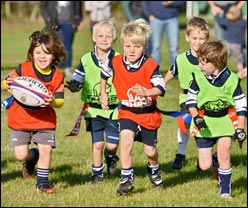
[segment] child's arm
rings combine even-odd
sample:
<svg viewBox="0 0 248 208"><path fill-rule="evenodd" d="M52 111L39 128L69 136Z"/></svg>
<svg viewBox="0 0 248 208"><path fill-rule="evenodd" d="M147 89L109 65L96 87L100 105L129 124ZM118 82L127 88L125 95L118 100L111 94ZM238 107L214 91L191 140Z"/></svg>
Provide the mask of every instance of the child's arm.
<svg viewBox="0 0 248 208"><path fill-rule="evenodd" d="M102 109L107 110L109 109L108 104L108 96L106 92L106 90L107 80L106 80L102 78L101 77L100 84L100 97L101 105Z"/></svg>

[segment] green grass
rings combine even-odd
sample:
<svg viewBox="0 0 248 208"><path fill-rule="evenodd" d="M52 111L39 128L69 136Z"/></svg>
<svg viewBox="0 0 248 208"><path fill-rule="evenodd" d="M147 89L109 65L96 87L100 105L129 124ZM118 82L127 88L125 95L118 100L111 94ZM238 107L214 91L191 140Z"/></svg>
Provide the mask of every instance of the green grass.
<svg viewBox="0 0 248 208"><path fill-rule="evenodd" d="M22 163L15 160L12 150L9 146L10 131L6 124L7 116L7 111L1 107L1 207L28 207L32 206L47 207L125 207L129 206L138 207L175 207L179 206L194 207L247 207L247 150L246 141L243 150L238 149L238 144L234 143L231 150L231 159L233 171L232 178L232 193L234 197L234 201L226 201L219 198L217 182L213 178L211 172L196 172L197 149L193 137L189 142L187 147L186 166L180 171L172 171L171 163L177 150L176 128L177 128L175 119L167 116L163 116L163 122L158 134L158 144L159 158L165 189L160 191L152 188L146 172L146 160L141 143L135 143L133 151L133 167L135 172L134 193L130 196L119 197L116 193L119 184L120 168L120 163L118 163L118 175L111 177L105 172L105 178L102 184L95 186L89 185L91 166L91 139L90 134L85 132L85 124L83 119L79 135L74 137L64 137L71 131L83 105L80 99L80 93L70 93L66 88L65 93L65 103L62 108L56 110L58 119L56 134L57 148L53 150L51 169L49 179L55 186L57 193L52 195L47 195L36 192L35 186L36 182L36 174L30 180L24 180L21 176ZM43 26L43 22L29 23L23 22L17 23L2 21L1 29L1 79L5 77L10 70L26 59L26 55L29 45L28 36L35 30L40 30ZM92 50L92 43L87 20L85 20L83 30L77 33L75 39L73 47L74 54L73 65L77 65L80 57L85 53ZM160 109L171 110L179 110L178 101L178 95L179 89L177 80L173 80L167 87L166 97L160 97L158 102ZM163 59L161 71L164 75L169 67L168 63L169 59L165 39L164 42L162 55ZM184 39L184 29L180 33L180 52L185 50L189 47ZM247 79L243 79L240 83L247 95ZM122 52L119 38L113 47ZM1 91L1 101L9 95L5 92ZM119 30L123 22L122 18L118 16ZM232 59L229 66L234 69Z"/></svg>

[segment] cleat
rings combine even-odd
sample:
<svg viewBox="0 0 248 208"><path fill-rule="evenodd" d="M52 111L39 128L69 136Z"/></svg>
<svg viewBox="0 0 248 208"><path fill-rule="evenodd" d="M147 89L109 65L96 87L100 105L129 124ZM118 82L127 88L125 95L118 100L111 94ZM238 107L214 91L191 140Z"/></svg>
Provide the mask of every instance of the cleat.
<svg viewBox="0 0 248 208"><path fill-rule="evenodd" d="M220 195L221 198L229 200L233 200L233 197L228 193L224 193Z"/></svg>
<svg viewBox="0 0 248 208"><path fill-rule="evenodd" d="M117 171L117 161L119 161L119 157L117 155L113 155L111 158L107 153L107 149L105 147L104 154L105 158L105 162L107 165L107 172L111 175L115 175Z"/></svg>
<svg viewBox="0 0 248 208"><path fill-rule="evenodd" d="M219 180L219 176L218 171L219 165L217 157L217 152L215 152L214 154L213 152L212 159L212 167L213 177L217 180Z"/></svg>
<svg viewBox="0 0 248 208"><path fill-rule="evenodd" d="M133 181L131 179L125 178L126 179L121 179L121 181L119 187L117 191L117 193L121 195L123 194L127 194L131 193L134 187L133 186Z"/></svg>
<svg viewBox="0 0 248 208"><path fill-rule="evenodd" d="M48 184L46 184L40 183L42 184L38 184L36 185L37 191L39 191L47 194L51 194L56 192L56 189L52 188L54 187Z"/></svg>
<svg viewBox="0 0 248 208"><path fill-rule="evenodd" d="M91 184L98 184L102 182L103 181L103 177L102 177L98 175L92 175L91 178Z"/></svg>
<svg viewBox="0 0 248 208"><path fill-rule="evenodd" d="M31 178L33 173L34 173L35 166L38 161L39 157L39 152L37 148L34 148L31 150L35 151L35 156L32 160L28 161L25 161L23 164L22 174L23 178L27 178L25 179Z"/></svg>
<svg viewBox="0 0 248 208"><path fill-rule="evenodd" d="M157 174L153 175L152 175L148 173L149 178L153 186L159 188L164 188L162 178L159 172Z"/></svg>
<svg viewBox="0 0 248 208"><path fill-rule="evenodd" d="M173 168L171 169L175 169L180 170L185 162L185 155L180 154L176 154L176 156L173 162L171 167Z"/></svg>

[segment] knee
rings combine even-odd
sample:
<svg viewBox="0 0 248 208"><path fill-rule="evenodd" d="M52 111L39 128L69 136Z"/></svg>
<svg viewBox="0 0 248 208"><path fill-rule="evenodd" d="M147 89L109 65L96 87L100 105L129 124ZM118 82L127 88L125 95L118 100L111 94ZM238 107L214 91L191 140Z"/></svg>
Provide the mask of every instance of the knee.
<svg viewBox="0 0 248 208"><path fill-rule="evenodd" d="M145 149L144 151L148 158L155 158L153 157L157 156L158 152L157 154L157 149L155 148L148 148L150 149Z"/></svg>
<svg viewBox="0 0 248 208"><path fill-rule="evenodd" d="M15 152L15 158L19 161L25 161L29 159L29 153L27 152L20 152L22 153L18 152Z"/></svg>

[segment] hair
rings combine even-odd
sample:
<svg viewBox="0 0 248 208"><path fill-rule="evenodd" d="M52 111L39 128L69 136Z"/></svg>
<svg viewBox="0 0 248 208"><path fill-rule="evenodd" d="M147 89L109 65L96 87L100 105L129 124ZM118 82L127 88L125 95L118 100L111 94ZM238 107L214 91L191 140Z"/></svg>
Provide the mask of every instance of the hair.
<svg viewBox="0 0 248 208"><path fill-rule="evenodd" d="M210 29L208 24L207 21L206 22L203 18L197 17L193 17L190 19L189 20L187 24L186 32L185 33L189 36L192 30L195 30L204 31L206 34L208 40L209 38Z"/></svg>
<svg viewBox="0 0 248 208"><path fill-rule="evenodd" d="M114 20L114 18L109 18L107 19L101 20L101 21L97 23L93 26L93 30L92 35L94 36L98 30L103 30L112 32L113 36L113 38L114 42L117 38L117 28L116 24Z"/></svg>
<svg viewBox="0 0 248 208"><path fill-rule="evenodd" d="M225 15L227 20L231 22L235 22L239 20L241 17L241 13L240 9L238 9L236 5L231 5L227 10Z"/></svg>
<svg viewBox="0 0 248 208"><path fill-rule="evenodd" d="M212 63L217 69L221 70L227 66L228 54L225 44L221 41L210 41L203 43L199 48L197 53L198 59L201 59L207 63Z"/></svg>
<svg viewBox="0 0 248 208"><path fill-rule="evenodd" d="M140 44L146 48L151 34L151 29L147 22L142 18L138 18L140 19L133 20L129 22L124 24L122 28L121 39L122 43L125 41L129 41L133 43Z"/></svg>
<svg viewBox="0 0 248 208"><path fill-rule="evenodd" d="M45 45L48 52L48 53L53 55L54 57L53 62L52 60L51 66L55 67L59 65L59 63L60 63L66 59L67 54L63 44L57 34L57 28L56 26L52 26L51 28L47 27L43 29L40 31L36 31L32 33L29 37L30 42L31 41L29 49L27 55L27 60L29 61L33 61L33 52L35 48L43 44Z"/></svg>

